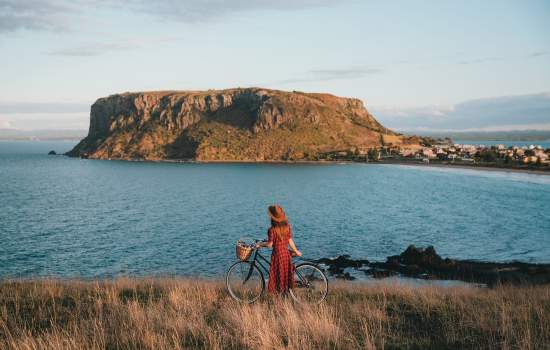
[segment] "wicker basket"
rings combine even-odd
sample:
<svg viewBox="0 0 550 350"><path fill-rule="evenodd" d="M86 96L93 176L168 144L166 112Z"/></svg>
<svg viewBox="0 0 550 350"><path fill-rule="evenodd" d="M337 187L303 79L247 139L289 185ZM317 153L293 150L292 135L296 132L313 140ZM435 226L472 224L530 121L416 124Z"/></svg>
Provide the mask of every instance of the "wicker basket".
<svg viewBox="0 0 550 350"><path fill-rule="evenodd" d="M248 245L244 242L238 241L236 245L236 255L239 260L243 261L247 261L250 257L252 253L253 249L253 248Z"/></svg>

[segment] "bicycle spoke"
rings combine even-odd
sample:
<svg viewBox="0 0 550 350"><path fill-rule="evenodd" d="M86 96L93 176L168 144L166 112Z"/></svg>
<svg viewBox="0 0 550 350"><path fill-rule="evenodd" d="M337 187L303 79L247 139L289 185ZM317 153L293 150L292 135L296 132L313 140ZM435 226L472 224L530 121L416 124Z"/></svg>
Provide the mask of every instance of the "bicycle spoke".
<svg viewBox="0 0 550 350"><path fill-rule="evenodd" d="M297 279L295 284L295 288L291 289L291 294L295 300L301 303L318 303L325 299L328 289L328 282L325 275L319 268L314 265L305 263L296 267L296 272L295 272Z"/></svg>
<svg viewBox="0 0 550 350"><path fill-rule="evenodd" d="M256 300L260 296L264 289L264 283L263 276L256 266L248 262L236 262L229 270L226 277L226 286L231 296L238 301L250 303Z"/></svg>

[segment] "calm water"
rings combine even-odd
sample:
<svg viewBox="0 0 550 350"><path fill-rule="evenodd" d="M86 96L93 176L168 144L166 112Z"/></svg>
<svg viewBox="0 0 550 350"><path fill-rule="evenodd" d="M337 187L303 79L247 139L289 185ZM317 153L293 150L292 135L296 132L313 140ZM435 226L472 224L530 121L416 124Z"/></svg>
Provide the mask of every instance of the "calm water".
<svg viewBox="0 0 550 350"><path fill-rule="evenodd" d="M295 239L305 256L311 258L328 257L346 253L356 258L381 259L399 253L411 243L421 246L433 244L443 256L484 260L550 262L550 176L453 169L427 168L387 165L253 165L149 163L83 160L45 154L51 149L61 152L69 149L74 142L0 142L0 277L50 275L68 277L93 277L164 274L211 276L221 275L234 258L234 243L240 237L264 238L268 221L265 207L274 202L282 203L293 224Z"/></svg>

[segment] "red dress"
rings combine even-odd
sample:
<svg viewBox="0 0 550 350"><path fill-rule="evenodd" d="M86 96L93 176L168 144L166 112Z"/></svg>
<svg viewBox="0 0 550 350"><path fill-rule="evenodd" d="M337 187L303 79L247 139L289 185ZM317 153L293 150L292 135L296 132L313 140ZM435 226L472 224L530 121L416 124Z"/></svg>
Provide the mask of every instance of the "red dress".
<svg viewBox="0 0 550 350"><path fill-rule="evenodd" d="M268 291L271 293L287 293L290 288L294 287L294 267L288 247L289 241L292 237L290 225L283 225L285 226L271 227L268 231L268 242L272 242L272 253L270 265L268 287Z"/></svg>

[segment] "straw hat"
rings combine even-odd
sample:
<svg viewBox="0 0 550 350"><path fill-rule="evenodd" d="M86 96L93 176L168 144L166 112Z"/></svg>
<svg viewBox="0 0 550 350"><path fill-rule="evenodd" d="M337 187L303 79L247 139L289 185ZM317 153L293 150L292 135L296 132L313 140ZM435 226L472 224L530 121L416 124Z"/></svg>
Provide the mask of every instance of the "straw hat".
<svg viewBox="0 0 550 350"><path fill-rule="evenodd" d="M268 212L273 221L280 223L281 222L287 221L287 218L283 210L280 206L276 205L269 206L268 211Z"/></svg>

